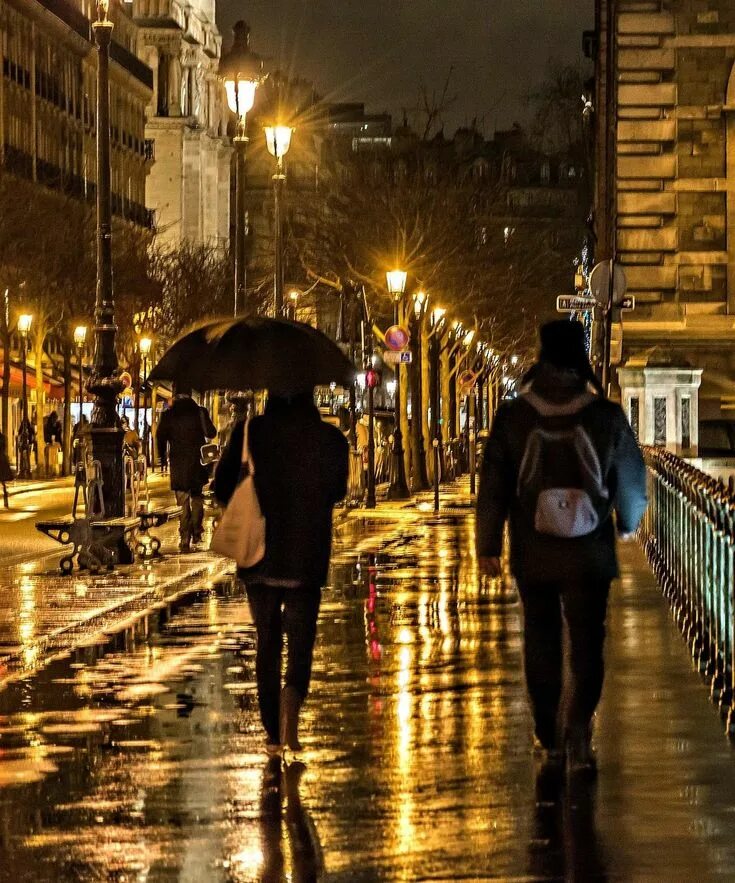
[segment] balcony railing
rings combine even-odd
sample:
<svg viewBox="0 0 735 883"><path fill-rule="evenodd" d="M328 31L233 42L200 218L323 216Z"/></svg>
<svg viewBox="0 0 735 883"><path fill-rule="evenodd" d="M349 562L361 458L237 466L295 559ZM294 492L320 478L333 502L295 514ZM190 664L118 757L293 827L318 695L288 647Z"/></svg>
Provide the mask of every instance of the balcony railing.
<svg viewBox="0 0 735 883"><path fill-rule="evenodd" d="M648 559L671 606L676 621L690 648L694 664L710 688L711 698L727 721L727 734L735 739L735 496L719 481L698 470L683 460L664 450L649 447L645 452L648 474L649 506L641 528L641 536Z"/></svg>

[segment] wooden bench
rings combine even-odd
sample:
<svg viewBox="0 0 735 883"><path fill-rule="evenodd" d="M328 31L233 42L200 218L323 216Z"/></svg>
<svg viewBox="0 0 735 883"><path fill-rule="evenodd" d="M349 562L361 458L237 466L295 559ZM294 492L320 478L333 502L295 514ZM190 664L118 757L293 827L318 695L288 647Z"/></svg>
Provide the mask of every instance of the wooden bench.
<svg viewBox="0 0 735 883"><path fill-rule="evenodd" d="M75 558L80 569L87 569L94 574L104 567L111 568L117 563L117 549L113 546L119 541L119 533L121 529L126 542L132 547L135 533L140 528L140 518L131 516L104 520L97 518L79 518L69 517L40 521L36 523L36 529L62 545L71 545L74 549L61 559L59 566L62 575L69 575L73 572Z"/></svg>
<svg viewBox="0 0 735 883"><path fill-rule="evenodd" d="M139 524L139 534L135 552L143 559L149 559L160 555L161 542L158 537L151 536L149 532L151 528L157 528L180 516L182 512L182 507L177 505L160 507L141 507L137 513Z"/></svg>

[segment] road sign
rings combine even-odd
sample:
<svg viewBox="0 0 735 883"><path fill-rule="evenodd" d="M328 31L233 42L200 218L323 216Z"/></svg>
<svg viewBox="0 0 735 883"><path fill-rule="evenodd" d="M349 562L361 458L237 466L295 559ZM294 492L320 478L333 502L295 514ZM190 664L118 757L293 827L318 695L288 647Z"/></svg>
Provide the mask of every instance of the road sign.
<svg viewBox="0 0 735 883"><path fill-rule="evenodd" d="M577 296L566 296L562 295L557 298L557 304L556 308L558 312L580 312L593 310L597 303L593 298Z"/></svg>
<svg viewBox="0 0 735 883"><path fill-rule="evenodd" d="M593 268L589 278L590 293L601 306L608 307L610 292L610 261L602 261ZM627 280L623 267L616 263L613 272L613 305L619 305L627 289Z"/></svg>
<svg viewBox="0 0 735 883"><path fill-rule="evenodd" d="M407 349L410 339L410 333L408 329L399 325L393 325L385 332L385 343L389 350L396 352L400 352Z"/></svg>
<svg viewBox="0 0 735 883"><path fill-rule="evenodd" d="M619 306L621 310L626 311L631 311L635 309L635 297L631 295L627 295L620 300Z"/></svg>
<svg viewBox="0 0 735 883"><path fill-rule="evenodd" d="M388 350L383 352L383 361L387 364L410 364L412 361L412 352L409 350L398 352Z"/></svg>

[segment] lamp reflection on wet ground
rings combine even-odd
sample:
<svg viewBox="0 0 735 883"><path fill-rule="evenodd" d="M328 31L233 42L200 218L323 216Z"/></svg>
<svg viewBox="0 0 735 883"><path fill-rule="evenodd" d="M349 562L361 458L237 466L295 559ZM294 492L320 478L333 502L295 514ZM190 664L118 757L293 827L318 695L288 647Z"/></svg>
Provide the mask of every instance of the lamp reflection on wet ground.
<svg viewBox="0 0 735 883"><path fill-rule="evenodd" d="M257 881L576 880L730 880L735 866L734 773L728 746L642 559L633 549L624 552L624 577L613 596L607 685L598 727L600 780L566 787L533 757L522 673L519 609L513 589L477 578L470 513L439 517L413 511L368 521L352 519L337 536L331 582L324 595L312 693L305 710L303 756L265 759L254 690L254 636L242 588L225 581L181 605L152 612L145 625L94 642L0 694L0 881Z"/></svg>

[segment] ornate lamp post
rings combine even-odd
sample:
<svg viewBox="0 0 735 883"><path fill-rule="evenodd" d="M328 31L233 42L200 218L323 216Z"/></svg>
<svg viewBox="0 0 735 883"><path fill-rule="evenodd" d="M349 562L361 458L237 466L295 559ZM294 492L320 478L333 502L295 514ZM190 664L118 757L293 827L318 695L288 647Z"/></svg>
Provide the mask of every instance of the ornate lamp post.
<svg viewBox="0 0 735 883"><path fill-rule="evenodd" d="M396 389L394 399L395 423L393 437L391 481L388 493L388 500L403 500L411 498L407 482L404 459L403 438L401 427L401 364L396 362L395 371ZM406 287L407 273L399 269L386 272L387 288L393 299L394 309L394 324L398 325L400 321L400 306Z"/></svg>
<svg viewBox="0 0 735 883"><path fill-rule="evenodd" d="M147 390L148 368L148 359L151 351L153 340L148 337L142 337L139 342L139 348L143 361L143 378L142 382L143 394L143 443L146 462L149 463L149 429L147 415Z"/></svg>
<svg viewBox="0 0 735 883"><path fill-rule="evenodd" d="M124 517L125 511L122 446L123 434L117 412L118 397L123 388L116 349L116 333L113 285L110 136L109 62L113 24L108 18L109 0L97 0L97 18L92 27L98 52L96 133L97 171L96 209L97 215L97 277L96 288L93 367L87 389L95 396L90 424L92 458L100 464L104 501L104 519ZM117 541L120 560L125 562L133 559L125 543L121 527Z"/></svg>
<svg viewBox="0 0 735 883"><path fill-rule="evenodd" d="M275 260L274 291L274 316L281 318L284 308L283 288L284 284L283 249L283 219L282 212L283 190L286 179L283 160L289 149L294 129L284 125L265 127L266 142L269 153L277 159L277 170L273 177L274 189Z"/></svg>
<svg viewBox="0 0 735 883"><path fill-rule="evenodd" d="M84 379L83 358L87 335L88 330L87 326L81 325L75 328L73 334L74 343L77 349L79 380L79 420L81 420L84 398Z"/></svg>
<svg viewBox="0 0 735 883"><path fill-rule="evenodd" d="M236 152L235 260L234 315L238 315L245 306L246 290L246 274L245 247L247 226L245 196L246 156L249 140L247 134L247 114L253 107L257 88L263 78L263 64L261 58L250 49L250 27L243 21L238 21L233 28L233 44L229 52L222 55L219 71L225 87L229 109L237 118L237 134L233 140Z"/></svg>
<svg viewBox="0 0 735 883"><path fill-rule="evenodd" d="M20 479L31 479L30 457L32 437L30 423L28 416L27 369L27 347L28 337L33 319L32 314L21 314L18 318L17 327L21 337L22 365L22 418L18 441L18 474ZM36 383L43 382L40 369L36 370Z"/></svg>
<svg viewBox="0 0 735 883"><path fill-rule="evenodd" d="M413 359L410 367L411 379L411 391L412 413L411 432L413 441L412 448L417 461L413 464L413 491L423 491L429 489L423 428L423 389L422 367L423 363L423 348L422 333L425 315L429 297L422 291L418 291L413 297L414 311L412 343Z"/></svg>

